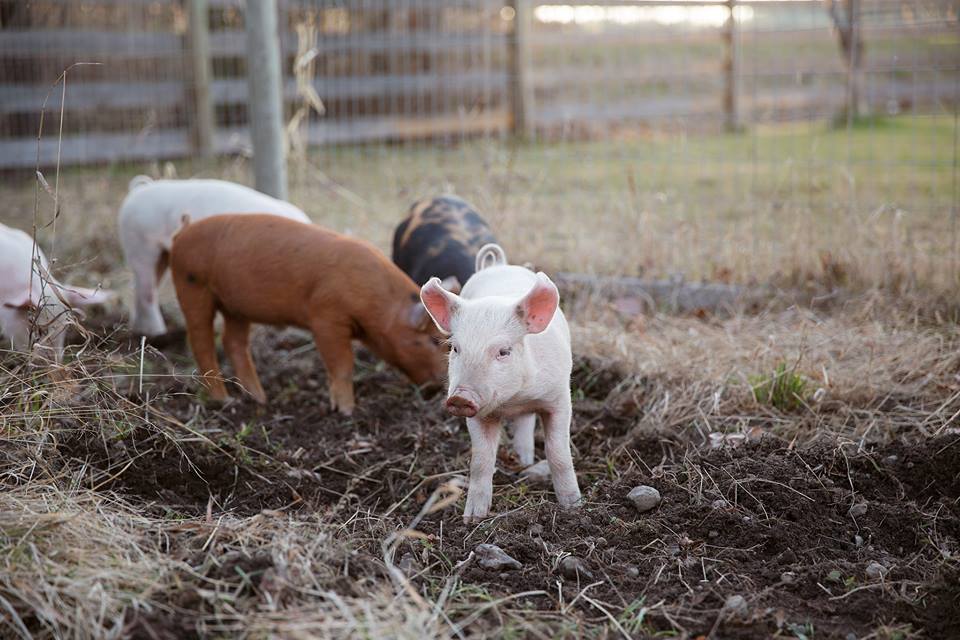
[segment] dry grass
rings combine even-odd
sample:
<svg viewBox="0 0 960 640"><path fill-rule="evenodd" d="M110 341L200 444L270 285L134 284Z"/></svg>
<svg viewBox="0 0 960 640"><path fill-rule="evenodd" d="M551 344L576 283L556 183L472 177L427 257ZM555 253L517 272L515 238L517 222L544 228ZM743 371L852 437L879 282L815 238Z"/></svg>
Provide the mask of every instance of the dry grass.
<svg viewBox="0 0 960 640"><path fill-rule="evenodd" d="M317 220L387 245L392 227L410 200L430 191L453 189L475 200L491 219L512 254L557 269L656 275L681 270L691 276L812 288L833 295L828 306L797 305L776 296L763 308L725 317L623 316L602 299L569 308L578 363L574 387L578 470L589 502L582 518L589 526L552 510L550 492L498 480L495 502L504 515L474 530L455 526L457 489L446 481L465 470L465 454L427 458L416 438L456 440L460 435L408 389L384 388L382 401L416 405L402 453L368 468L361 452L351 466L298 467L296 453L268 439L287 411L303 420L328 420L280 403L246 421L244 404L218 409L197 407L189 361L178 351L147 351L142 375L139 349L119 336L92 335L66 357L67 387L51 384L40 366L0 353L0 635L25 638L210 637L608 637L727 629L722 601L735 588L760 605L777 586L741 569L734 542L712 547L704 524L712 501L740 496L729 512L773 527L779 506L760 489L783 485L806 506L813 489L839 479L838 501L852 502L870 494L848 462L883 447L955 435L960 414L960 330L936 310L953 277L941 187L949 182L940 148L930 167L911 158L912 175L899 178L898 202L859 199L851 219L836 225L837 201L850 202L837 164L815 169L806 184L787 188L797 172L774 163L744 192L751 164L705 164L685 177L680 163L653 176L622 162L640 147L590 146L510 150L487 142L444 150L411 147L338 150L312 159L292 198ZM56 270L62 279L129 289L112 225L131 170L76 170L61 175ZM283 508L220 509L221 488L210 484L206 512L162 497L146 497L120 482L150 457L202 478L201 454L220 458L233 473L278 484L291 473L328 483L333 472L351 477L335 504L292 496ZM908 607L934 596L939 574L956 575L956 517L927 498L914 510L925 543L888 583L863 582L858 566L831 556L808 570L846 603L881 596ZM809 445L822 462L800 478L764 477L748 456L728 461L709 453L717 443L752 440L771 433L788 453ZM477 573L468 554L476 543L508 539L526 551L522 585L495 573ZM785 363L810 383L802 403L786 409L757 401L751 381ZM639 481L659 483L679 519L624 519L621 493ZM24 227L33 215L32 192L25 184L8 186L4 221ZM783 619L757 612L757 633L805 634L807 620L787 604ZM884 618L856 628L879 637L923 637L924 628ZM560 560L573 552L594 564L596 583L559 577ZM383 415L348 425L323 423L381 446ZM622 556L608 555L633 539L628 562L648 562L637 583L624 578ZM199 172L244 180L247 166L241 161ZM307 347L278 356L309 371L317 366ZM711 138L697 148L721 155L742 142ZM547 543L528 532L536 524L561 527ZM672 579L679 589L658 600L644 600ZM842 569L849 585L837 587L823 577ZM676 141L643 141L668 156ZM868 164L845 166L871 185ZM705 594L689 597L701 577L709 584ZM831 540L810 546L841 549L847 543ZM909 191L919 175L933 188ZM737 201L746 192L754 210L742 210ZM380 496L367 500L371 473ZM895 505L872 504L886 519ZM262 427L266 445L245 433ZM846 517L846 504L823 525ZM40 217L53 205L44 198Z"/></svg>
<svg viewBox="0 0 960 640"><path fill-rule="evenodd" d="M741 283L774 282L787 287L841 287L858 291L881 289L891 295L930 294L940 300L951 300L960 262L956 205L958 182L954 160L954 123L951 117L904 117L866 122L848 131L811 123L755 129L746 135L692 137L658 134L615 142L592 142L514 147L494 140L469 141L444 148L418 145L320 149L295 163L290 197L319 223L367 238L387 251L395 225L416 197L452 190L474 202L492 224L511 257L548 269L657 277L676 275ZM115 216L130 177L138 172L165 173L159 168L127 168L66 170L58 181L64 210L56 232L71 239L59 253L62 268L128 289L115 236ZM25 228L32 221L35 190L32 177L5 187L3 221ZM240 158L208 167L176 162L176 173L249 182L249 164ZM41 192L41 221L49 219L53 203ZM51 247L50 229L40 232L43 246Z"/></svg>

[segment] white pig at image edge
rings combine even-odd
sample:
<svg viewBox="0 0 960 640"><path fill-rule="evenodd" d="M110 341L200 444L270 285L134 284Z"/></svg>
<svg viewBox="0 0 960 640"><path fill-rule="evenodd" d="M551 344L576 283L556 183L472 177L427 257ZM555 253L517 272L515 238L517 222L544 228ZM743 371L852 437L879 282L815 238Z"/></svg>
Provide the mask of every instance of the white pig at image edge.
<svg viewBox="0 0 960 640"><path fill-rule="evenodd" d="M23 231L0 224L0 333L2 337L2 347L18 351L33 350L37 352L49 349L53 362L60 363L63 354L68 308L105 303L114 296L112 291L92 289L59 283L50 273L49 262L39 247L35 247L33 238ZM32 327L31 315L36 324ZM28 344L33 337L34 345Z"/></svg>

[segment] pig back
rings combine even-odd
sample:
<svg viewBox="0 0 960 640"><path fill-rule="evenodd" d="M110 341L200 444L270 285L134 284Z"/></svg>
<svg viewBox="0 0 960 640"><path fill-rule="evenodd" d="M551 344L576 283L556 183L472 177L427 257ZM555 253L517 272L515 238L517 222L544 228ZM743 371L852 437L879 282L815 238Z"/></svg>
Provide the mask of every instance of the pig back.
<svg viewBox="0 0 960 640"><path fill-rule="evenodd" d="M411 208L407 217L395 229L392 255L394 263L413 279L418 286L422 286L432 277L443 279L454 276L463 284L474 274L474 258L479 248L486 244L496 242L488 224L468 202L454 196L441 196L416 202Z"/></svg>
<svg viewBox="0 0 960 640"><path fill-rule="evenodd" d="M314 225L310 225L270 215L248 214L216 216L188 225L175 237L171 254L171 266L176 280L203 286L210 290L223 310L260 323L309 327L311 320L318 312L354 316L358 307L368 308L372 303L365 298L378 295L381 306L389 302L381 292L385 285L389 290L393 275L405 278L398 269L394 275L382 267L397 269L371 245ZM399 287L416 291L413 283L400 280Z"/></svg>

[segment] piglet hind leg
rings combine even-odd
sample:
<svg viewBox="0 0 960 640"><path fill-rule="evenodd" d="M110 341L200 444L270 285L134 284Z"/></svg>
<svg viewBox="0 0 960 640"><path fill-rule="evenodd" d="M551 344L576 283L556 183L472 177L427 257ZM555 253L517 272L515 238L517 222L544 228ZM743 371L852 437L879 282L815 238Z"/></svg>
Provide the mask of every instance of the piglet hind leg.
<svg viewBox="0 0 960 640"><path fill-rule="evenodd" d="M468 490L463 518L465 523L481 520L489 515L492 500L494 472L502 422L498 420L479 420L468 417L467 424L471 440L471 458Z"/></svg>
<svg viewBox="0 0 960 640"><path fill-rule="evenodd" d="M322 359L327 372L331 408L345 415L351 415L355 407L355 402L353 385L354 357L351 342L351 335L348 327L341 327L328 323L316 323L313 329L313 333L317 349Z"/></svg>
<svg viewBox="0 0 960 640"><path fill-rule="evenodd" d="M582 500L573 464L570 443L570 428L572 413L569 395L565 396L552 410L541 414L545 429L545 454L549 465L554 488L559 504L566 508L578 506Z"/></svg>
<svg viewBox="0 0 960 640"><path fill-rule="evenodd" d="M534 463L534 435L536 420L536 414L532 413L516 417L512 420L513 438L513 448L521 465L528 467Z"/></svg>
<svg viewBox="0 0 960 640"><path fill-rule="evenodd" d="M223 401L229 398L217 361L213 324L215 312L214 299L208 291L194 284L185 282L177 282L177 292L186 323L189 343L204 384L213 400Z"/></svg>
<svg viewBox="0 0 960 640"><path fill-rule="evenodd" d="M227 355L242 386L258 403L262 404L266 403L266 395L259 380L255 366L252 360L249 343L250 322L245 319L230 315L224 314L224 324L223 345Z"/></svg>
<svg viewBox="0 0 960 640"><path fill-rule="evenodd" d="M148 251L146 255L128 256L127 261L131 266L134 278L134 308L131 323L133 330L138 333L149 336L161 335L166 332L166 326L160 310L158 292L158 285L167 267L167 255L166 251L156 255Z"/></svg>

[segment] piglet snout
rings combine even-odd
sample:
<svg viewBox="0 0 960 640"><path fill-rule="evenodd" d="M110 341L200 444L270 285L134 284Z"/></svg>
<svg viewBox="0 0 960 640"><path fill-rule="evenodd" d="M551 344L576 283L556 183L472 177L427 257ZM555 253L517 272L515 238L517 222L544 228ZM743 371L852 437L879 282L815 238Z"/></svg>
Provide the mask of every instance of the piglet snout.
<svg viewBox="0 0 960 640"><path fill-rule="evenodd" d="M463 388L457 388L447 399L445 405L447 412L453 415L463 417L474 417L478 412L478 405L475 394Z"/></svg>

